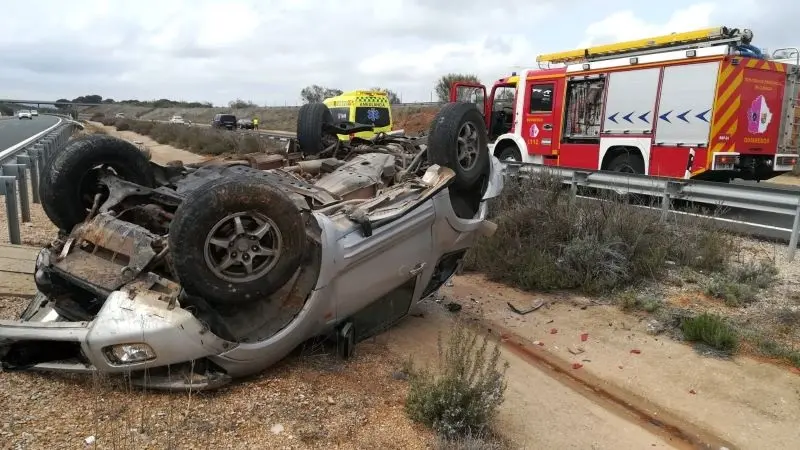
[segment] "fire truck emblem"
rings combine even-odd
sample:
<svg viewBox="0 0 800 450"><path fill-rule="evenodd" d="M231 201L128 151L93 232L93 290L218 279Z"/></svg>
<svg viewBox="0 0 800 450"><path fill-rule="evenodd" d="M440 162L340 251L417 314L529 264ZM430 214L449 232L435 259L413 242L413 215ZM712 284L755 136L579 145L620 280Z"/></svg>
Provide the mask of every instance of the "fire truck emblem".
<svg viewBox="0 0 800 450"><path fill-rule="evenodd" d="M537 125L535 123L531 125L530 130L530 135L534 138L536 138L537 137L539 133L539 129Z"/></svg>
<svg viewBox="0 0 800 450"><path fill-rule="evenodd" d="M772 118L772 114L763 95L759 95L752 102L747 112L748 124L748 132L756 134L760 134L765 132Z"/></svg>
<svg viewBox="0 0 800 450"><path fill-rule="evenodd" d="M376 108L372 108L367 111L367 117L370 121L375 122L379 119L380 115L379 111Z"/></svg>

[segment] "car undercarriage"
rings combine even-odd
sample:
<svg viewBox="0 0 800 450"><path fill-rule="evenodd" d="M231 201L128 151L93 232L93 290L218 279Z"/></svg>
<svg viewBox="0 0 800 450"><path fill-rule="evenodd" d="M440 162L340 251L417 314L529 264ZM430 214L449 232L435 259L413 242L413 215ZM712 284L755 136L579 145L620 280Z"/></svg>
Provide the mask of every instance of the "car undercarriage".
<svg viewBox="0 0 800 450"><path fill-rule="evenodd" d="M296 139L290 140L284 152L212 159L198 164L155 164L132 143L108 136L93 135L75 139L47 162L39 188L45 213L61 231L37 258L35 280L39 292L17 321L0 321L0 361L6 370L30 369L124 374L135 383L163 389L210 389L269 367L309 338L330 337L341 357L348 358L357 342L386 329L407 315L412 304L432 294L459 269L464 255L478 237L493 233L494 225L486 220L488 200L499 195L503 185L500 162L489 154L483 119L471 103L450 103L441 110L424 138L379 134L371 139L338 140L338 136L372 129L367 125L333 122L330 112L323 104L304 105L299 114Z"/></svg>

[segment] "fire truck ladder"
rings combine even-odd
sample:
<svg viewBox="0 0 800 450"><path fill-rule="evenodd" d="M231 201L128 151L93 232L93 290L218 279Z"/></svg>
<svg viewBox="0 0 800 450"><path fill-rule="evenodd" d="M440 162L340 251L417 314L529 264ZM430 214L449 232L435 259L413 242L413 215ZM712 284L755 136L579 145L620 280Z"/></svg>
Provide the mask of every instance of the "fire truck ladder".
<svg viewBox="0 0 800 450"><path fill-rule="evenodd" d="M676 33L649 38L596 46L588 48L540 55L537 60L540 66L544 64L559 64L582 63L605 60L627 56L637 56L661 52L667 50L678 50L723 45L743 45L749 53L760 52L749 45L752 38L752 32L748 30L730 29L726 27L715 27L690 32Z"/></svg>

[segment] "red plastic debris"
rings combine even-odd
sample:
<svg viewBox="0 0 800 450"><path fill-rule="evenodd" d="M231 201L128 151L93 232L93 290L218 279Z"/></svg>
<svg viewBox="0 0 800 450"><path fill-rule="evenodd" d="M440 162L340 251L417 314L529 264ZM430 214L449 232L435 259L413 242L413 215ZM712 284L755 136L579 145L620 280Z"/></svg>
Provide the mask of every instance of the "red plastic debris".
<svg viewBox="0 0 800 450"><path fill-rule="evenodd" d="M544 343L541 341L534 341L533 343L536 345L540 346L544 346Z"/></svg>
<svg viewBox="0 0 800 450"><path fill-rule="evenodd" d="M629 352L632 354L641 354L641 350L637 349L633 349Z"/></svg>
<svg viewBox="0 0 800 450"><path fill-rule="evenodd" d="M582 333L580 336L580 338L582 342L586 342L588 340L589 334L590 333Z"/></svg>
<svg viewBox="0 0 800 450"><path fill-rule="evenodd" d="M695 393L696 395L696 391L693 389L692 388L689 392L689 393L694 395Z"/></svg>
<svg viewBox="0 0 800 450"><path fill-rule="evenodd" d="M799 369L796 367L792 367L791 366L790 371L795 374L800 375L800 369Z"/></svg>
<svg viewBox="0 0 800 450"><path fill-rule="evenodd" d="M550 333L551 334L555 334L559 331L555 328L551 328Z"/></svg>
<svg viewBox="0 0 800 450"><path fill-rule="evenodd" d="M572 366L573 369L579 369L583 367L584 366L580 363L576 363L578 362L572 364Z"/></svg>

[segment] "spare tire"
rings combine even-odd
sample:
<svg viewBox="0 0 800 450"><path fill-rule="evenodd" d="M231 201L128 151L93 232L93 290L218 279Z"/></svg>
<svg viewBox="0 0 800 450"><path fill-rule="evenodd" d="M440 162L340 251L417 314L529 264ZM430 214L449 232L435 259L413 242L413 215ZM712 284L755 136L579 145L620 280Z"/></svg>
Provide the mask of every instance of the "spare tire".
<svg viewBox="0 0 800 450"><path fill-rule="evenodd" d="M176 275L187 293L205 298L209 303L220 305L244 304L262 299L275 292L290 280L305 256L306 238L303 214L285 193L256 175L240 174L231 177L216 179L191 192L177 210L170 226L169 244Z"/></svg>
<svg viewBox="0 0 800 450"><path fill-rule="evenodd" d="M299 111L298 117L296 134L300 149L304 153L310 155L315 155L320 153L326 147L324 141L323 124L333 124L333 117L330 111L326 105L322 103L310 103L302 106Z"/></svg>
<svg viewBox="0 0 800 450"><path fill-rule="evenodd" d="M153 187L155 183L153 169L145 155L133 144L121 139L105 135L91 135L71 140L64 149L54 155L45 165L40 182L39 190L43 208L49 219L63 231L68 232L76 225L85 219L94 199L95 194L102 192L97 183L98 168L102 167L113 171L122 179L147 187Z"/></svg>
<svg viewBox="0 0 800 450"><path fill-rule="evenodd" d="M431 163L447 167L453 170L456 174L454 185L461 189L471 189L479 185L483 175L488 173L490 166L490 159L486 126L482 115L473 103L456 102L444 105L430 125L428 140L428 158Z"/></svg>

